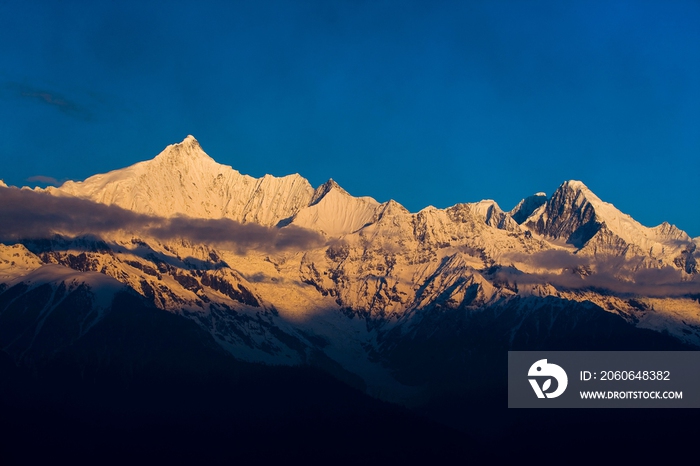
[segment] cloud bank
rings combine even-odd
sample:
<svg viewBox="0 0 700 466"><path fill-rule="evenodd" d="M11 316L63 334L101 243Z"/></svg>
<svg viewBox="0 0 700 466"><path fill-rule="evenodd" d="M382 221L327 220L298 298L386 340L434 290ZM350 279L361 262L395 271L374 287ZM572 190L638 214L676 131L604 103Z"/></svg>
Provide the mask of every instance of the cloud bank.
<svg viewBox="0 0 700 466"><path fill-rule="evenodd" d="M563 250L548 250L528 255L520 253L509 256L514 261L526 263L537 268L555 270L564 268L563 272L524 273L512 267L502 267L493 274L494 279L507 282L528 285L548 283L560 289L576 290L597 289L625 295L641 295L655 297L683 296L700 293L700 276L696 275L689 280L683 278L682 272L674 267L666 266L658 268L640 268L641 258L626 259L622 257L591 257L575 255ZM582 268L588 268L593 272L589 275L580 273Z"/></svg>
<svg viewBox="0 0 700 466"><path fill-rule="evenodd" d="M161 240L186 239L194 243L205 243L229 248L241 253L251 250L272 252L293 249L305 249L325 244L323 237L318 233L298 227L270 228L255 224L244 224L228 219L201 219L185 217L164 218L135 213L116 206L100 204L80 198L55 196L42 192L11 187L0 189L0 241L9 242L29 238L46 238L58 233L67 235L102 234L121 230L154 237Z"/></svg>

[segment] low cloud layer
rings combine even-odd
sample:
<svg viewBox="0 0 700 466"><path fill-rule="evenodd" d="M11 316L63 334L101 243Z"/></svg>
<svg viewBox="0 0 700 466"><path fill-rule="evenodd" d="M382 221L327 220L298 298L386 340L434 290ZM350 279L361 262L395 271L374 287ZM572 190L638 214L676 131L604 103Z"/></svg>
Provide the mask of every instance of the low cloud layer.
<svg viewBox="0 0 700 466"><path fill-rule="evenodd" d="M165 240L183 238L195 243L205 243L229 248L243 253L249 250L276 251L291 249L306 249L324 244L324 238L316 232L293 226L282 228L270 228L254 224L244 224L228 219L200 219L185 217L164 218L135 213L118 207L101 204L78 198L53 196L46 193L14 188L0 188L0 241L7 242L30 238L45 238L57 233L68 235L101 234L122 230Z"/></svg>
<svg viewBox="0 0 700 466"><path fill-rule="evenodd" d="M591 261L589 257L576 255L564 250L551 249L538 252L532 254L518 253L508 255L506 259L516 262L524 262L534 267L539 268L557 269L562 268L571 268L585 266L589 266Z"/></svg>
<svg viewBox="0 0 700 466"><path fill-rule="evenodd" d="M543 273L524 273L510 267L501 268L494 274L496 279L514 283L530 285L548 283L558 288L575 290L600 289L620 294L625 294L664 297L681 296L700 293L700 276L695 276L690 280L684 280L681 271L673 267L667 266L659 268L639 268L642 258L626 259L621 257L597 258L575 255L563 250L548 250L529 255L517 254L508 257L515 261L529 264L536 268L553 270L564 269L562 273L551 272ZM586 276L576 273L575 269L590 266L594 273Z"/></svg>
<svg viewBox="0 0 700 466"><path fill-rule="evenodd" d="M283 228L270 228L255 224L244 224L228 219L200 219L185 217L164 218L135 213L116 206L110 206L72 197L60 197L26 189L0 188L0 242L10 242L33 238L47 238L57 233L72 236L87 234L99 235L119 231L124 231L165 240L185 239L193 243L209 244L243 253L253 250L267 252L309 249L327 244L319 233L290 225ZM550 250L529 255L520 254L509 257L516 262L526 262L537 268L555 270L566 269L561 273L524 273L512 267L505 267L493 272L490 278L524 285L549 283L561 289L604 289L615 293L651 296L680 296L700 293L700 275L683 282L681 272L673 267L653 268L637 268L638 264L621 258L595 259L562 251ZM595 271L591 275L582 276L572 270L589 266Z"/></svg>

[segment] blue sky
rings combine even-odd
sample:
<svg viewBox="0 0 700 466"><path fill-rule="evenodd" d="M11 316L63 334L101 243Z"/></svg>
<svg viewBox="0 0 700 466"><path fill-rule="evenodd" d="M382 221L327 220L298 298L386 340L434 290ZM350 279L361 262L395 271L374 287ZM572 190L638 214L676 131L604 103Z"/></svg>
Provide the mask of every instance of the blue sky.
<svg viewBox="0 0 700 466"><path fill-rule="evenodd" d="M195 2L34 2L0 1L0 178L13 185L38 184L36 176L78 180L153 157L166 146L192 133L213 158L250 175L301 173L315 186L332 177L353 195L369 195L382 202L393 198L414 212L430 204L440 207L492 197L507 211L523 197L542 190L550 194L563 180L580 179L598 195L650 227L667 220L695 236L700 235L700 2L694 1L442 1L322 1Z"/></svg>

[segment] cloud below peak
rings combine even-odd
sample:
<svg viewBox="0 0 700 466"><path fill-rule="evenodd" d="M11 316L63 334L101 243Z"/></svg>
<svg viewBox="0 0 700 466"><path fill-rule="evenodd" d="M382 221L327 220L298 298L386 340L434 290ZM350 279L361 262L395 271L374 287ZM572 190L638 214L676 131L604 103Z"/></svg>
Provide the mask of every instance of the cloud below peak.
<svg viewBox="0 0 700 466"><path fill-rule="evenodd" d="M324 245L324 238L318 233L295 226L281 228L267 227L255 224L244 224L228 219L204 219L185 217L164 218L135 213L113 205L105 205L74 197L54 196L44 192L13 188L0 188L0 241L6 242L30 238L43 238L58 234L74 235L89 234L102 234L119 231L131 232L164 240L183 238L195 243L212 244L230 248L240 253L254 250L270 252L293 249L303 249Z"/></svg>
<svg viewBox="0 0 700 466"><path fill-rule="evenodd" d="M49 176L37 175L29 177L26 181L35 183L58 186L63 184L55 178Z"/></svg>
<svg viewBox="0 0 700 466"><path fill-rule="evenodd" d="M685 296L700 293L700 276L696 275L689 279L684 279L681 271L671 266L655 268L640 267L643 258L628 258L614 256L600 257L579 256L563 250L547 250L528 255L521 253L513 254L507 257L517 262L524 263L541 270L536 273L524 273L513 267L501 267L494 275L494 279L525 285L550 284L561 290L606 290L612 293L622 295L640 295L654 297L662 297ZM587 273L581 274L582 268L587 269Z"/></svg>

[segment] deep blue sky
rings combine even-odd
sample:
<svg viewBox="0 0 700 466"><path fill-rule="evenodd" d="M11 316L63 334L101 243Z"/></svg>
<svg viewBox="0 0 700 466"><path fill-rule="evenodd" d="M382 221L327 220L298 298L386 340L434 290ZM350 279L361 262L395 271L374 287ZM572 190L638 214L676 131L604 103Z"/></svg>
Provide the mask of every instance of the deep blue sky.
<svg viewBox="0 0 700 466"><path fill-rule="evenodd" d="M492 197L507 211L523 197L541 190L551 194L563 180L580 179L604 199L650 227L666 220L698 237L700 229L700 2L696 1L424 1L335 1L177 2L79 1L0 1L0 177L10 185L38 184L29 178L80 179L153 157L164 147L192 133L214 159L250 175L301 173L316 186L331 177L354 195L369 195L382 202L392 198L414 211L431 204L440 207Z"/></svg>

